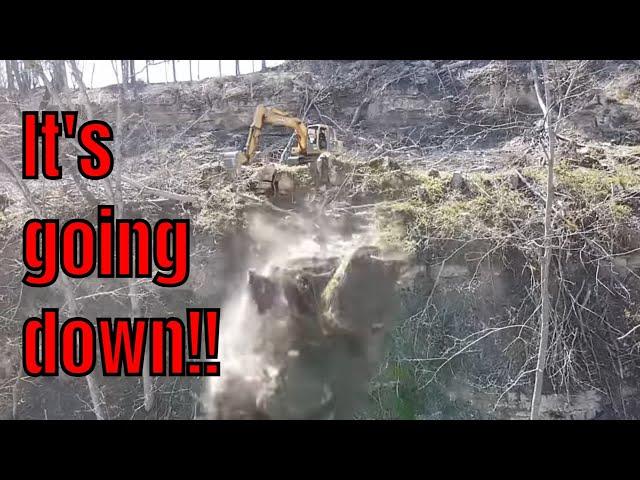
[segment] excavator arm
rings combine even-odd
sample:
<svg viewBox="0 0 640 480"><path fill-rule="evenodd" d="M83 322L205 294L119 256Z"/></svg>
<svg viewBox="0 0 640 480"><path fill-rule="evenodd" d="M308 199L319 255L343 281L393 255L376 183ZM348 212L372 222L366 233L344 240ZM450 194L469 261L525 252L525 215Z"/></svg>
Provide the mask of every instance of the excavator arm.
<svg viewBox="0 0 640 480"><path fill-rule="evenodd" d="M275 108L266 107L263 105L259 105L256 109L244 150L242 163L248 163L254 156L258 148L262 131L263 125L267 124L287 127L293 129L296 133L298 144L296 153L302 155L306 155L307 151L308 135L308 130L306 124L301 120L292 116L285 112Z"/></svg>

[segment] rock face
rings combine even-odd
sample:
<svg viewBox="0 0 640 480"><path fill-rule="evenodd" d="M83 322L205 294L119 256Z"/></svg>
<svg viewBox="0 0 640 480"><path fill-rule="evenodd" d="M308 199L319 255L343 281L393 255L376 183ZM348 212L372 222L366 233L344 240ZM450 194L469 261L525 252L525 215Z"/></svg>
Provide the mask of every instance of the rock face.
<svg viewBox="0 0 640 480"><path fill-rule="evenodd" d="M260 326L256 351L271 361L263 374L252 377L225 372L224 385L207 401L210 418L324 419L352 417L361 397L366 394L367 383L381 354L381 342L398 308L398 299L394 287L400 271L400 261L382 259L380 250L374 247L361 247L343 258L303 258L273 267L264 276L251 270L248 280L249 301L255 306Z"/></svg>
<svg viewBox="0 0 640 480"><path fill-rule="evenodd" d="M177 134L181 137L205 135L220 148L242 148L256 106L261 103L276 107L306 119L310 123L326 123L328 116L348 138L347 143L354 141L348 128L371 134L371 138L406 138L421 145L438 145L457 138L457 147L462 144L460 136L475 135L493 126L491 133L482 135L489 145L513 138L532 128L539 117L539 107L530 76L530 66L528 61L293 61L268 71L234 77L212 78L188 84L157 84L140 86L137 98L125 105L125 114L145 121L133 127L151 145L154 136L145 133L149 126L160 136ZM586 138L635 144L640 138L640 100L636 92L640 79L640 68L633 62L562 62L559 68L569 76L572 68L591 83L578 89L595 95L580 95L565 106L569 128ZM97 116L109 122L115 122L116 89L103 88L88 91ZM266 145L272 142L283 148L292 133L283 127L270 127L262 142ZM69 93L71 104L82 105L78 93ZM32 98L36 106L43 94L44 89ZM144 151L144 142L138 142L133 150Z"/></svg>

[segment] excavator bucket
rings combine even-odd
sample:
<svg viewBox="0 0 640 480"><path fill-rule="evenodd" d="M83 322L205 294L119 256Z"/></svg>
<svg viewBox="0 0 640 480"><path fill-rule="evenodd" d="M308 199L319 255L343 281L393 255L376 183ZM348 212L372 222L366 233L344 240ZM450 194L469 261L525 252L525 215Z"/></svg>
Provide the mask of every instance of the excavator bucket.
<svg viewBox="0 0 640 480"><path fill-rule="evenodd" d="M223 153L222 157L223 161L223 166L228 170L235 170L244 164L248 162L246 155L241 151L235 151L231 152L227 152Z"/></svg>

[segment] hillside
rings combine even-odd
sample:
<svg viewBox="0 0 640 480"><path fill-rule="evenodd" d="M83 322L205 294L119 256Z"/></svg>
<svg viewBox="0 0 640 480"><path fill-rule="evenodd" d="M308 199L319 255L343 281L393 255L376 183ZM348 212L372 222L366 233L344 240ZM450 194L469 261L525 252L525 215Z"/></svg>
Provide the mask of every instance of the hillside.
<svg viewBox="0 0 640 480"><path fill-rule="evenodd" d="M41 304L71 304L63 290L22 287L20 231L35 209L47 217L95 219L95 205L109 201L111 186L72 175L58 182L20 180L21 110L76 110L114 125L117 177L127 217L154 219L176 216L192 219L191 280L169 294L150 283L88 279L71 283L78 310L90 319L107 311L127 317L133 312L184 314L185 305L220 304L227 325L222 332L223 366L226 351L228 374L216 380L164 378L153 381L154 405L148 409L148 389L139 378L95 378L108 418L300 418L528 418L537 356L540 307L540 256L543 243L546 182L545 127L529 61L292 61L260 73L171 84L137 84L123 94L118 86L86 91L70 89L52 97L43 86L23 96L0 90L0 259L6 267L0 274L0 416L4 418L95 418L83 378L25 378L20 372L20 330L23 319L37 314ZM550 293L553 309L542 403L543 418L640 418L637 390L640 369L638 295L640 207L640 64L621 61L550 61L550 83L557 134ZM232 175L223 166L223 152L242 149L257 104L278 108L311 122L334 127L346 150L330 158L326 178L318 177L318 164L269 167L287 145L292 132L279 126L265 129L258 157ZM278 187L260 188L265 177L281 179ZM65 144L61 151L71 159L75 149Z"/></svg>

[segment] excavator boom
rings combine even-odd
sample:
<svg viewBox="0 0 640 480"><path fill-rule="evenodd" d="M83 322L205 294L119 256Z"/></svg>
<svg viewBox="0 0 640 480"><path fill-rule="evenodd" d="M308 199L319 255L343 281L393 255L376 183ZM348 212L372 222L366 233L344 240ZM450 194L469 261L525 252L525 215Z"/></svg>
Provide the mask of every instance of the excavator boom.
<svg viewBox="0 0 640 480"><path fill-rule="evenodd" d="M307 154L308 132L307 127L303 121L279 109L266 107L260 104L256 109L244 150L242 163L246 163L250 161L256 153L258 148L262 131L263 125L267 124L287 127L293 129L296 134L298 143L297 152L303 156Z"/></svg>

